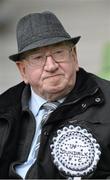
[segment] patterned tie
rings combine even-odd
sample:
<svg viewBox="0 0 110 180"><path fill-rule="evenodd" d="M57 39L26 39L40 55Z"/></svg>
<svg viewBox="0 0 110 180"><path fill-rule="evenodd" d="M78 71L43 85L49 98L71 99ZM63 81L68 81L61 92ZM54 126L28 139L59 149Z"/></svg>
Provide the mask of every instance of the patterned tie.
<svg viewBox="0 0 110 180"><path fill-rule="evenodd" d="M58 107L59 103L60 102L54 101L56 102L48 102L43 104L43 108L45 111L43 117L42 116L41 126L43 126L49 117L52 112Z"/></svg>
<svg viewBox="0 0 110 180"><path fill-rule="evenodd" d="M42 117L41 124L41 129L42 127L45 123L49 117L52 112L57 108L60 103L56 101L54 102L48 102L43 104L41 108L44 109L44 113ZM36 149L35 147L36 151L35 149L36 152L35 153L37 158L38 150L40 145L40 141L41 131L40 134L39 133L36 145Z"/></svg>

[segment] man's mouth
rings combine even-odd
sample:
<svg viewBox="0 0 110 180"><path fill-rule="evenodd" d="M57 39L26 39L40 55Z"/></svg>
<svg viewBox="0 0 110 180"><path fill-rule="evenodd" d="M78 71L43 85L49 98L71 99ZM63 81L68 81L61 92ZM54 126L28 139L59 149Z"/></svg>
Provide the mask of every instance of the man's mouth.
<svg viewBox="0 0 110 180"><path fill-rule="evenodd" d="M54 75L50 75L45 77L44 80L46 79L53 78L55 77L62 76L62 74L56 74Z"/></svg>

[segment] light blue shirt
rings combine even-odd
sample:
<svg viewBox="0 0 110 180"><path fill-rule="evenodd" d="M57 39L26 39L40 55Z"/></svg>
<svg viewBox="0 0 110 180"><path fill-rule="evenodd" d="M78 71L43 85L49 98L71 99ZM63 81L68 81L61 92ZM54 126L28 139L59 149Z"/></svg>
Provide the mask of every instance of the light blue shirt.
<svg viewBox="0 0 110 180"><path fill-rule="evenodd" d="M29 108L32 112L35 118L36 122L36 129L34 137L32 143L30 151L28 158L26 162L20 165L17 165L15 168L16 172L23 178L25 178L27 172L31 166L32 166L36 159L35 153L36 143L39 135L41 131L40 125L44 111L45 110L39 108L47 101L45 100L39 96L35 94L33 90L31 88L31 97L29 103Z"/></svg>
<svg viewBox="0 0 110 180"><path fill-rule="evenodd" d="M31 97L29 103L29 108L32 112L35 118L36 122L36 129L34 137L32 143L29 155L27 159L27 161L20 165L17 165L15 168L15 170L17 173L18 174L24 179L25 179L25 177L29 169L34 163L36 159L36 154L35 156L36 148L36 143L38 139L38 137L41 132L41 125L40 127L41 123L42 117L44 113L44 110L39 108L42 106L46 101L47 103L47 101L36 94L35 93L32 89L31 87ZM60 102L61 103L63 102L65 98L62 99L58 101Z"/></svg>

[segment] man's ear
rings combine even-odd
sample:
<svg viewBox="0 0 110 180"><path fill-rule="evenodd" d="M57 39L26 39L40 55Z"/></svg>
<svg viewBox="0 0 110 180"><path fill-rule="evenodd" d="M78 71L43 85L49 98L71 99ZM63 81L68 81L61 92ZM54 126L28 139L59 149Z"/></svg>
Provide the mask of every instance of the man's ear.
<svg viewBox="0 0 110 180"><path fill-rule="evenodd" d="M26 74L26 65L24 61L16 61L16 64L18 68L22 78L25 83L28 84L28 82Z"/></svg>
<svg viewBox="0 0 110 180"><path fill-rule="evenodd" d="M72 50L73 54L77 56L77 51L76 46L71 48L73 49Z"/></svg>
<svg viewBox="0 0 110 180"><path fill-rule="evenodd" d="M77 56L77 52L76 47L73 47L72 50L73 56L75 63L76 71L79 71L79 65Z"/></svg>

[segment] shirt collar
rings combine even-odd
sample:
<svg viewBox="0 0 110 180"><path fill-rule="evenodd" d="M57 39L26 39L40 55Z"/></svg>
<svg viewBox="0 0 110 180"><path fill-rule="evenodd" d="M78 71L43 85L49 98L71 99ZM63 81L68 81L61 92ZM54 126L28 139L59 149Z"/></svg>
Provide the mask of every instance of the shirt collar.
<svg viewBox="0 0 110 180"><path fill-rule="evenodd" d="M31 97L29 103L29 108L32 112L34 115L35 117L38 113L40 108L43 104L47 102L48 101L39 96L33 91L32 86L31 88ZM58 100L59 103L64 103L62 102L66 99L64 98Z"/></svg>
<svg viewBox="0 0 110 180"><path fill-rule="evenodd" d="M32 86L31 89L31 97L29 103L29 108L33 113L35 117L38 113L40 108L46 101L46 100L39 96L33 91Z"/></svg>

